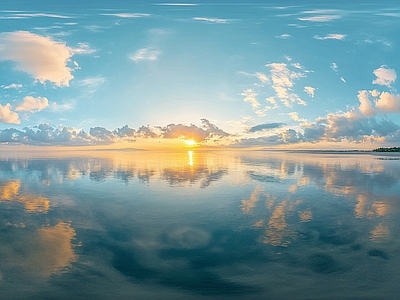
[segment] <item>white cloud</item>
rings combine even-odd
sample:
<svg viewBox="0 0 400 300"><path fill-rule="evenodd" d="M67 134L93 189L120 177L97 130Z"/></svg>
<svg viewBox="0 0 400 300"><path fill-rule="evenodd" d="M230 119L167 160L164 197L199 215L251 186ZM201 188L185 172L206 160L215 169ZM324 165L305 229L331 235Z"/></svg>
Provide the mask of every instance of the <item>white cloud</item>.
<svg viewBox="0 0 400 300"><path fill-rule="evenodd" d="M194 17L193 20L199 21L203 21L213 23L227 23L227 20L226 19L214 18L197 17Z"/></svg>
<svg viewBox="0 0 400 300"><path fill-rule="evenodd" d="M71 102L66 102L61 104L55 103L57 102L52 102L49 107L50 110L54 112L59 113L67 111L70 111L74 109L75 107L75 101L69 101Z"/></svg>
<svg viewBox="0 0 400 300"><path fill-rule="evenodd" d="M137 18L146 17L150 16L150 14L134 13L116 13L114 14L103 14L101 15L108 16L113 16L121 18Z"/></svg>
<svg viewBox="0 0 400 300"><path fill-rule="evenodd" d="M293 80L298 79L305 76L304 74L299 72L295 72L288 69L287 65L284 63L273 63L265 65L271 68L271 75L272 87L275 91L277 96L285 106L290 107L293 102L298 104L305 105L307 104L296 94L291 92L293 85Z"/></svg>
<svg viewBox="0 0 400 300"><path fill-rule="evenodd" d="M140 49L134 53L129 55L128 57L135 62L144 61L154 61L158 59L158 57L162 52L163 51L153 49L151 48L144 48Z"/></svg>
<svg viewBox="0 0 400 300"><path fill-rule="evenodd" d="M37 112L42 110L49 106L49 103L47 98L43 98L41 97L35 98L31 96L27 96L23 98L24 102L17 106L15 110L18 111L24 111Z"/></svg>
<svg viewBox="0 0 400 300"><path fill-rule="evenodd" d="M74 51L63 43L55 41L48 37L41 36L25 31L18 31L16 32L0 34L0 60L7 60L16 62L16 70L26 72L43 84L47 81L52 82L58 86L69 86L69 82L73 79L72 71L67 65Z"/></svg>
<svg viewBox="0 0 400 300"><path fill-rule="evenodd" d="M18 84L12 83L12 84L5 86L7 85L5 85L0 86L4 89L21 89L23 87L22 84Z"/></svg>
<svg viewBox="0 0 400 300"><path fill-rule="evenodd" d="M266 109L274 109L278 108L278 105L276 101L273 97L270 97L266 98L266 101L272 105L273 106L267 106Z"/></svg>
<svg viewBox="0 0 400 300"><path fill-rule="evenodd" d="M95 52L96 52L96 50L91 48L89 44L85 43L78 43L78 47L72 49L73 54L91 54Z"/></svg>
<svg viewBox="0 0 400 300"><path fill-rule="evenodd" d="M17 113L13 112L12 109L11 105L8 103L4 106L3 107L0 103L0 122L4 123L13 124L20 124L21 122Z"/></svg>
<svg viewBox="0 0 400 300"><path fill-rule="evenodd" d="M335 40L344 40L346 36L345 34L328 34L328 35L321 37L317 35L314 36L315 39L322 40L332 39Z"/></svg>
<svg viewBox="0 0 400 300"><path fill-rule="evenodd" d="M243 102L249 102L251 105L254 112L260 117L261 117L265 116L267 111L269 110L278 108L276 101L273 97L266 98L266 102L267 102L271 105L267 105L263 108L260 108L261 104L257 99L258 94L251 89L247 89L240 94L245 97Z"/></svg>
<svg viewBox="0 0 400 300"><path fill-rule="evenodd" d="M158 3L153 5L164 6L196 6L199 4L185 3Z"/></svg>
<svg viewBox="0 0 400 300"><path fill-rule="evenodd" d="M289 117L293 120L297 122L305 124L309 124L308 120L304 118L300 118L299 113L297 112L292 112L288 113Z"/></svg>
<svg viewBox="0 0 400 300"><path fill-rule="evenodd" d="M71 18L71 17L63 15L54 14L42 13L17 13L12 16L15 18L23 18L40 17L58 18L64 19L68 19Z"/></svg>
<svg viewBox="0 0 400 300"><path fill-rule="evenodd" d="M333 20L339 19L341 18L340 15L320 15L316 16L300 18L297 18L302 21L319 22L329 22Z"/></svg>
<svg viewBox="0 0 400 300"><path fill-rule="evenodd" d="M382 92L379 98L376 102L376 107L379 111L383 112L392 113L396 113L400 112L400 94L396 94L396 95L388 93L389 92Z"/></svg>
<svg viewBox="0 0 400 300"><path fill-rule="evenodd" d="M278 38L287 39L291 37L291 35L289 34L282 34L278 36L275 36Z"/></svg>
<svg viewBox="0 0 400 300"><path fill-rule="evenodd" d="M360 91L357 97L358 97L360 103L359 108L360 113L366 116L374 116L377 112L374 108L369 98L370 92L363 90L364 91Z"/></svg>
<svg viewBox="0 0 400 300"><path fill-rule="evenodd" d="M304 90L311 98L314 98L315 90L316 89L310 86L306 86L305 85Z"/></svg>
<svg viewBox="0 0 400 300"><path fill-rule="evenodd" d="M251 89L247 89L240 94L245 97L244 100L245 102L249 102L254 110L259 108L261 104L258 101L256 97L259 95L256 93Z"/></svg>
<svg viewBox="0 0 400 300"><path fill-rule="evenodd" d="M377 69L373 72L377 78L371 83L375 84L382 85L389 87L391 87L391 84L396 80L397 76L397 75L394 69L387 69L386 66L381 66L381 67Z"/></svg>
<svg viewBox="0 0 400 300"><path fill-rule="evenodd" d="M78 85L84 88L84 94L88 96L89 96L95 93L105 82L105 78L101 77L90 77L79 81Z"/></svg>
<svg viewBox="0 0 400 300"><path fill-rule="evenodd" d="M258 72L255 74L258 79L262 82L265 83L269 81L269 79L266 74Z"/></svg>
<svg viewBox="0 0 400 300"><path fill-rule="evenodd" d="M330 66L330 68L336 72L338 71L338 67L336 63L334 61Z"/></svg>
<svg viewBox="0 0 400 300"><path fill-rule="evenodd" d="M377 90L367 91L368 90L363 90L359 92L358 97L360 104L358 108L361 114L365 116L373 116L379 113L396 113L400 112L400 94L393 94L386 92L381 93Z"/></svg>
<svg viewBox="0 0 400 300"><path fill-rule="evenodd" d="M293 63L290 65L298 69L302 70L303 68L300 63Z"/></svg>

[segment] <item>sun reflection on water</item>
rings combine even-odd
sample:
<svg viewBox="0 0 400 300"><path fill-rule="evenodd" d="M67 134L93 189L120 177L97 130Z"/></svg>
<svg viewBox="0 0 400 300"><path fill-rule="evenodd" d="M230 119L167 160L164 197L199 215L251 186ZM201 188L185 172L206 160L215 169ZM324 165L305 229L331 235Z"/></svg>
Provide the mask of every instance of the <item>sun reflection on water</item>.
<svg viewBox="0 0 400 300"><path fill-rule="evenodd" d="M189 165L192 166L193 166L193 151L191 150L188 151L189 161Z"/></svg>

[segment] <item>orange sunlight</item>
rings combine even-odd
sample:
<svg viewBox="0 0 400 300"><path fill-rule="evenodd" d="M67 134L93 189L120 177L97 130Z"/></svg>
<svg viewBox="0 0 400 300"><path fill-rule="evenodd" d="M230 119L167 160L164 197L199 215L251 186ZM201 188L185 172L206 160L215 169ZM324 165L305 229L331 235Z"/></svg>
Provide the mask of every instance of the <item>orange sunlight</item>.
<svg viewBox="0 0 400 300"><path fill-rule="evenodd" d="M186 145L189 146L195 146L197 144L195 140L191 139L189 140L185 140Z"/></svg>

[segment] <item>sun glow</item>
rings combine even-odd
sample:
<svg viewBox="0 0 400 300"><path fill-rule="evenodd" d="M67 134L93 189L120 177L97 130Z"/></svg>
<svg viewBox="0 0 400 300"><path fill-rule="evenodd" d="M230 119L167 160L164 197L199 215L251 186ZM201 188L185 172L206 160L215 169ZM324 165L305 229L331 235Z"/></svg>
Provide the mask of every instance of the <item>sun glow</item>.
<svg viewBox="0 0 400 300"><path fill-rule="evenodd" d="M186 145L189 146L195 146L196 145L196 141L191 139L189 140L185 140Z"/></svg>

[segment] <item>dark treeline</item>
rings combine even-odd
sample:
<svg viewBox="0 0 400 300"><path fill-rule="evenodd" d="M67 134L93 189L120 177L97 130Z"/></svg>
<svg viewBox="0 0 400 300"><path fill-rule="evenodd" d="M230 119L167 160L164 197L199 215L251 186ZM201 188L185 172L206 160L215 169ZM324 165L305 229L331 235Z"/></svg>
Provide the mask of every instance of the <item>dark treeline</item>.
<svg viewBox="0 0 400 300"><path fill-rule="evenodd" d="M371 150L374 152L400 152L400 147L392 147L388 148L378 148Z"/></svg>

